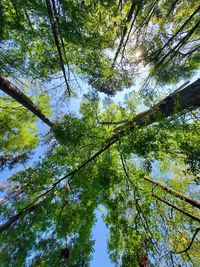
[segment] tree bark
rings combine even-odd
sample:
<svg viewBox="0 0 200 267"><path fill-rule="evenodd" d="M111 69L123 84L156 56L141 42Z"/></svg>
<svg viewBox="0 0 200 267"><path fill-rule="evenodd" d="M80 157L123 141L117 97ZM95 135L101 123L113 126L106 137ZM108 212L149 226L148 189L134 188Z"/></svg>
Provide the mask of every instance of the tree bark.
<svg viewBox="0 0 200 267"><path fill-rule="evenodd" d="M51 121L43 114L41 110L37 108L35 104L33 103L31 99L30 99L21 91L14 85L5 78L4 76L0 75L0 89L5 93L10 96L26 108L39 118L50 127L53 125Z"/></svg>
<svg viewBox="0 0 200 267"><path fill-rule="evenodd" d="M130 120L122 125L118 127L114 130L115 134L110 139L117 139L117 140L121 137L128 135L128 133L142 127L147 126L162 119L167 118L177 113L186 111L190 111L199 107L200 105L200 79L197 80L184 88L180 91L175 90L175 92L171 94L150 109L137 115L134 119Z"/></svg>

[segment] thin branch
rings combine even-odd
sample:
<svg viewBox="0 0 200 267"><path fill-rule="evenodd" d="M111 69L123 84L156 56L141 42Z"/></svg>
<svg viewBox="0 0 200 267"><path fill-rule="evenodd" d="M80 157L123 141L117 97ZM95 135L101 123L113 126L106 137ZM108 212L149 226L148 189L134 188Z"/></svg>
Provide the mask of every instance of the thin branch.
<svg viewBox="0 0 200 267"><path fill-rule="evenodd" d="M191 20L200 10L200 6L198 6L198 7L190 16L182 25L174 35L167 41L157 53L151 60L153 60L159 56L166 46L167 47L175 38L185 27Z"/></svg>
<svg viewBox="0 0 200 267"><path fill-rule="evenodd" d="M194 215L193 214L182 209L167 201L154 194L151 195L167 205L170 206L176 210L182 213L193 220L194 220L200 223L200 218L198 216Z"/></svg>
<svg viewBox="0 0 200 267"><path fill-rule="evenodd" d="M15 107L6 106L2 105L4 106L0 105L0 109L6 109L10 110L8 109L13 110L22 110L23 109L24 111L24 107L23 106L19 106Z"/></svg>
<svg viewBox="0 0 200 267"><path fill-rule="evenodd" d="M46 4L48 12L48 13L50 20L52 31L54 39L57 49L59 57L62 70L64 77L68 92L69 96L71 95L70 88L67 78L65 69L64 62L62 54L60 47L60 44L57 31L56 21L54 17L53 11L52 9L50 0L46 0Z"/></svg>
<svg viewBox="0 0 200 267"><path fill-rule="evenodd" d="M200 230L200 228L197 228L194 233L189 244L184 250L177 252L175 252L171 251L171 253L175 254L179 254L186 253L191 247L194 241L196 236Z"/></svg>
<svg viewBox="0 0 200 267"><path fill-rule="evenodd" d="M163 64L166 58L170 56L169 60L167 61L171 60L171 59L176 52L177 54L177 52L186 42L193 34L199 27L200 23L200 19L194 26L188 33L188 34L183 37L168 53L164 55L156 65L155 67L158 69L159 66ZM199 9L200 11L200 6Z"/></svg>
<svg viewBox="0 0 200 267"><path fill-rule="evenodd" d="M172 4L172 5L168 11L168 14L167 12L166 18L172 13L175 8L176 4L181 0L175 0Z"/></svg>
<svg viewBox="0 0 200 267"><path fill-rule="evenodd" d="M137 9L133 20L129 29L126 40L123 46L122 55L122 60L123 58L126 46L130 37L131 32L133 28L135 22L140 10L142 3L143 0L141 0L137 6Z"/></svg>
<svg viewBox="0 0 200 267"><path fill-rule="evenodd" d="M191 198L181 194L181 193L178 192L158 182L153 180L146 177L144 179L149 182L161 188L168 193L169 193L174 196L180 199L185 201L191 205L199 209L200 209L200 202L196 201Z"/></svg>
<svg viewBox="0 0 200 267"><path fill-rule="evenodd" d="M113 125L122 124L128 122L128 120L122 120L120 121L104 121L100 122L102 121L97 121L98 124L105 125Z"/></svg>

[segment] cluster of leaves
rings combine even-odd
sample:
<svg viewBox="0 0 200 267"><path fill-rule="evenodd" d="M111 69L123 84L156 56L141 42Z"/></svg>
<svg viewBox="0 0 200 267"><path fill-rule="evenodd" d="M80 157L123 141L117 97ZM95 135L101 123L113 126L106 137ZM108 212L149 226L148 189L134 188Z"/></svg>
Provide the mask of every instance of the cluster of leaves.
<svg viewBox="0 0 200 267"><path fill-rule="evenodd" d="M74 0L58 2L48 0L40 2L30 1L27 4L23 1L2 1L1 4L1 45L1 52L2 62L0 71L10 75L17 70L22 75L31 76L35 78L46 78L50 79L51 74L55 74L62 70L66 80L70 83L70 74L78 73L88 77L89 79L97 76L106 81L110 72L109 79L117 79L113 76L114 70L111 60L105 55L104 50L113 47L116 39L119 34L119 26L125 15L118 12L118 6L116 1L110 1L106 3L103 1L74 1ZM122 90L123 84L118 84L118 88L113 88L113 93L109 88L107 93L113 94L118 90ZM121 75L120 73L118 79L115 83L120 83ZM106 92L106 90L97 86L98 89Z"/></svg>

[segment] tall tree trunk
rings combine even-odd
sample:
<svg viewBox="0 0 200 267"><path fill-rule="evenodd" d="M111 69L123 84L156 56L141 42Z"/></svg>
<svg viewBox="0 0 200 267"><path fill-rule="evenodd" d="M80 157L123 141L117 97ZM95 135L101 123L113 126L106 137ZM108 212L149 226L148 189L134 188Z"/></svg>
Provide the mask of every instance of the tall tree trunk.
<svg viewBox="0 0 200 267"><path fill-rule="evenodd" d="M31 99L30 99L21 91L14 85L5 78L4 76L0 75L0 89L8 95L10 96L25 107L29 110L35 115L39 118L50 127L52 127L52 122L43 114L41 110L37 108L35 104L33 103Z"/></svg>
<svg viewBox="0 0 200 267"><path fill-rule="evenodd" d="M51 6L51 0L46 0L46 4L50 21L53 35L54 39L57 49L61 66L61 67L63 74L69 96L71 95L71 92L70 87L68 82L65 68L64 63L64 62L60 45L58 29L57 29L59 25L58 22L58 18L56 13L54 17L54 14L56 11L57 13L55 4L53 1ZM60 41L63 43L63 47L64 49L64 44L62 41L64 40ZM53 8L52 10L52 6L53 4ZM62 39L61 37L60 39Z"/></svg>
<svg viewBox="0 0 200 267"><path fill-rule="evenodd" d="M122 47L124 39L126 35L128 28L128 26L127 26L130 22L132 18L134 11L137 5L137 1L133 0L132 4L128 13L127 16L125 23L125 25L123 29L123 32L121 37L120 42L115 55L113 62L114 65L116 61Z"/></svg>

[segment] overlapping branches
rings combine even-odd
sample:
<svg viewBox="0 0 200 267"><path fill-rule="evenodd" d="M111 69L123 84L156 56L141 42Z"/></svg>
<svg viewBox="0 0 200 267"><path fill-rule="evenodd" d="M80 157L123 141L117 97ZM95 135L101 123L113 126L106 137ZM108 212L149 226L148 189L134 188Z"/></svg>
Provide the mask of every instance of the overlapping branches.
<svg viewBox="0 0 200 267"><path fill-rule="evenodd" d="M129 132L137 129L151 124L161 119L167 118L175 113L180 112L187 110L191 110L199 107L200 99L200 78L198 80L181 90L167 97L152 108L138 115L132 120L123 124L123 126L116 128L114 133L111 138L107 139L101 149L95 153L92 157L87 160L76 169L61 178L57 181L49 188L41 194L34 200L30 204L25 207L18 213L14 216L9 219L6 223L0 226L0 232L4 231L8 228L21 217L25 216L31 211L36 209L40 204L39 200L42 199L51 192L64 180L70 181L74 175L83 169L83 168L96 159L105 151L118 141L121 137L126 136ZM160 198L160 201L164 202L170 206L173 205L170 203L166 203L166 201ZM177 101L179 101L179 104L177 108ZM190 204L195 202L190 201ZM195 219L198 220L200 223L200 219ZM177 209L179 208L173 207Z"/></svg>

